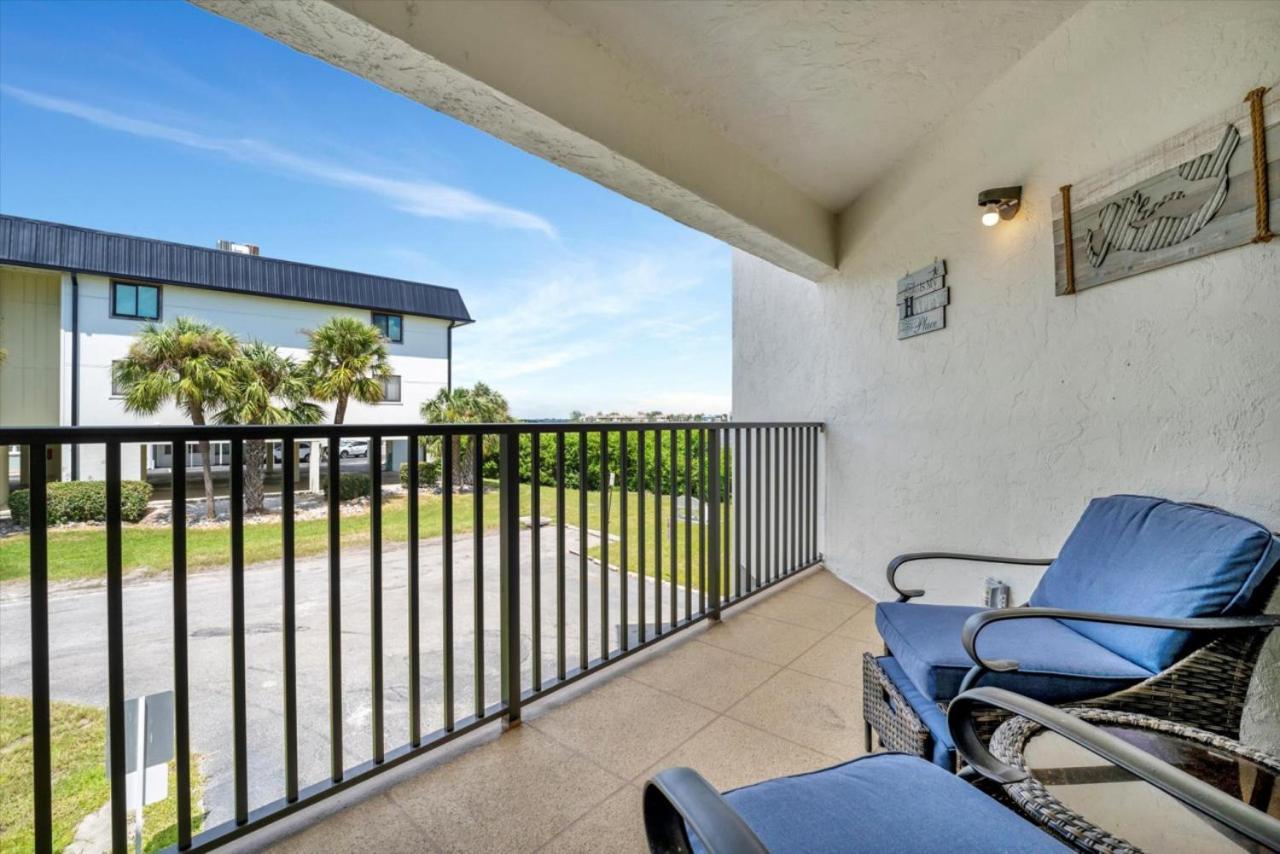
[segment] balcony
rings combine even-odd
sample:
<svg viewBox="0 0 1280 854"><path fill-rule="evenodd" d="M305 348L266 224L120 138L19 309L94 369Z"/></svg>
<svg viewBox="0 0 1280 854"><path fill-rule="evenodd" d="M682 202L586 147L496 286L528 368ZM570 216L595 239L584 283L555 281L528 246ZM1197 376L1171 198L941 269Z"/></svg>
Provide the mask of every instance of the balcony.
<svg viewBox="0 0 1280 854"><path fill-rule="evenodd" d="M339 824L441 785L453 792L430 835L442 849L475 848L475 815L493 807L492 843L504 850L538 847L582 817L613 817L599 832L637 834L633 796L650 767L683 751L721 755L725 782L821 764L860 750L856 651L873 637L864 598L820 569L822 428L813 423L632 423L266 427L18 428L0 430L0 443L26 446L30 483L25 506L27 587L5 597L0 672L5 694L30 698L34 837L45 835L55 814L59 726L66 709L105 709L111 784L96 843L121 849L131 833L125 703L131 698L172 692L174 840L180 850L217 847L257 831L254 847L316 819L315 810L354 805L331 820ZM246 524L246 448L256 441L282 441L286 460L301 442L337 443L368 438L368 480L381 480L383 442L408 440L407 482L374 500L347 494L350 460L327 454L323 518L303 518L294 466L282 466L281 513ZM229 526L193 524L183 506L195 499L184 454L173 455L163 525L125 524L127 444L185 444L205 439L229 444ZM105 455L105 521L74 532L51 528L51 450L93 446ZM77 565L102 570L78 588L65 580ZM422 833L413 826L377 819L378 833ZM548 779L566 786L564 797L548 798ZM53 833L92 833L82 825Z"/></svg>
<svg viewBox="0 0 1280 854"><path fill-rule="evenodd" d="M870 601L821 568L815 568L767 593L726 611L720 623L698 627L680 637L634 657L563 695L526 708L522 726L502 732L491 729L391 775L370 794L297 823L286 820L281 830L298 831L280 843L278 850L304 852L370 850L579 851L646 851L640 806L642 782L662 768L679 765L694 767L722 790L773 777L821 768L863 753L859 657L876 646Z"/></svg>

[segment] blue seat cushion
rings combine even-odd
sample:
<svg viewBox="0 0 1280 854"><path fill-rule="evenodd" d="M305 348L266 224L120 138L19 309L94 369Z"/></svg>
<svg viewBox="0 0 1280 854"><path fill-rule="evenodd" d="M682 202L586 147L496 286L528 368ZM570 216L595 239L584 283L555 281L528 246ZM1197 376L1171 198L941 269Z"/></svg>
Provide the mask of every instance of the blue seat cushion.
<svg viewBox="0 0 1280 854"><path fill-rule="evenodd" d="M956 768L954 743L947 725L946 716L937 703L923 696L907 676L893 656L880 656L876 661L932 736L929 757L934 764L951 771Z"/></svg>
<svg viewBox="0 0 1280 854"><path fill-rule="evenodd" d="M904 851L918 854L965 851L1000 852L1062 852L1068 849L1043 831L957 777L921 759L900 754L876 754L811 773L770 780L726 793L725 799L771 852L812 854ZM699 841L692 837L694 851L705 851Z"/></svg>
<svg viewBox="0 0 1280 854"><path fill-rule="evenodd" d="M1225 616L1252 610L1264 604L1256 601L1280 558L1280 539L1256 522L1217 509L1142 496L1120 495L1092 500L1030 599L1030 605L1123 614L1177 617ZM1068 623L1072 629L1150 671L1163 671L1186 652L1193 640L1189 632L1077 622Z"/></svg>
<svg viewBox="0 0 1280 854"><path fill-rule="evenodd" d="M1051 704L1105 695L1132 685L1153 674L1058 621L1050 619L1010 620L989 625L978 640L978 652L986 659L1014 659L1022 665L1016 673L988 673L980 684L1000 686ZM924 697L939 703L955 698L965 673L974 665L962 646L962 628L967 617L984 609L977 607L885 602L876 605L876 625L889 650Z"/></svg>

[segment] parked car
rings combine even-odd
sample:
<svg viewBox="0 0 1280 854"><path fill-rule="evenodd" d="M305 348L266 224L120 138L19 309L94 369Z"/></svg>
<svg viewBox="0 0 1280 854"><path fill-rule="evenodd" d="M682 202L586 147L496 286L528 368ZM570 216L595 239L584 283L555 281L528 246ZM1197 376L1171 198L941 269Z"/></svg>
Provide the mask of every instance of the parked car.
<svg viewBox="0 0 1280 854"><path fill-rule="evenodd" d="M301 442L296 445L299 452L299 459L303 462L308 462L311 451L309 443ZM282 462L282 447L281 443L274 446L273 456L274 454L274 461L278 464Z"/></svg>
<svg viewBox="0 0 1280 854"><path fill-rule="evenodd" d="M341 458L356 457L368 457L368 440L360 439L341 440L339 454Z"/></svg>

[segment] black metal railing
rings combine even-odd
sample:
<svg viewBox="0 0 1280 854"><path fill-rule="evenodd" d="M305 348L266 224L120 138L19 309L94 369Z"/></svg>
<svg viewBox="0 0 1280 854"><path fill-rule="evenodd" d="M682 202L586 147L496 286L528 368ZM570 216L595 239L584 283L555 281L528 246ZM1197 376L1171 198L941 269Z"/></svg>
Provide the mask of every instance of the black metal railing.
<svg viewBox="0 0 1280 854"><path fill-rule="evenodd" d="M56 447L101 445L105 450L105 598L111 839L115 851L127 849L125 723L126 682L123 537L130 532L121 519L122 446L170 444L172 657L178 850L210 849L494 721L519 722L522 707L708 618L819 561L821 424L682 422L461 425L0 428L0 446L26 446L29 460L30 618L34 828L37 850L51 850L53 812L50 753L50 704L51 692L49 609L48 451ZM229 519L230 809L198 832L193 824L193 701L188 553L188 461L180 447L202 441L230 442ZM251 805L246 600L245 442L281 442L279 588L282 772L275 795ZM383 481L383 442L406 462L404 585L387 586L384 500L376 485L368 509L368 624L369 646L368 698L369 750L344 743L344 581L363 573L343 564L357 557L344 547L342 489L342 440L368 439L367 473L375 485ZM299 487L296 449L305 442L324 442L333 452L309 457L327 476L325 559L314 570L323 583L328 684L299 684L299 563L295 517ZM407 712L401 743L387 747L387 664L402 657L384 648L387 599L402 596L406 629L404 657ZM327 763L328 775L305 781L299 727L310 733L327 731ZM470 573L470 661L459 660L458 598L469 596L457 572ZM299 704L319 692L327 692L326 725L304 727ZM439 658L424 665L424 623L438 618ZM427 729L424 719L424 681L438 696L438 727ZM485 632L491 598L484 580L497 569L497 630ZM421 483L418 463L428 456L439 463L438 485ZM455 559L465 524L471 524L470 568ZM423 526L424 492L426 496L440 525ZM497 520L486 524L485 504L497 500ZM471 684L459 683L459 664L471 668ZM498 650L493 663L485 646L496 635ZM470 503L470 518L459 519L457 504ZM439 578L437 600L422 600ZM496 537L497 560L485 558ZM497 691L489 677L496 663Z"/></svg>

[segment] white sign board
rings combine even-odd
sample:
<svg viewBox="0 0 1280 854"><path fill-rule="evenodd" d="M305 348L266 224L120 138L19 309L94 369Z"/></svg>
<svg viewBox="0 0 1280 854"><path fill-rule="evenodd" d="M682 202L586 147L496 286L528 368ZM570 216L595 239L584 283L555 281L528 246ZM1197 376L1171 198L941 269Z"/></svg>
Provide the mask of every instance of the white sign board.
<svg viewBox="0 0 1280 854"><path fill-rule="evenodd" d="M124 711L126 774L126 808L135 812L135 848L141 852L143 806L165 800L168 794L167 783L168 762L174 758L174 696L171 690L126 700ZM108 727L108 772L109 776L110 739Z"/></svg>

